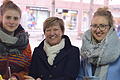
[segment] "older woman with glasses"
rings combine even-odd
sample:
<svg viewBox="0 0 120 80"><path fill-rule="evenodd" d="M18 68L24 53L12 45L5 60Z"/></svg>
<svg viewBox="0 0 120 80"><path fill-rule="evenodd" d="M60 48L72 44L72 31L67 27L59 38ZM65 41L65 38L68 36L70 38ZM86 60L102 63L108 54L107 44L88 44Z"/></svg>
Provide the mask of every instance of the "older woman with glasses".
<svg viewBox="0 0 120 80"><path fill-rule="evenodd" d="M83 37L83 43L81 49L81 55L82 59L81 63L80 72L78 77L77 80L114 80L115 77L115 80L120 80L120 48L120 41L115 30L113 23L113 17L111 13L108 9L109 8L103 7L105 8L99 8L94 14L91 22L90 29L87 31L85 33Z"/></svg>

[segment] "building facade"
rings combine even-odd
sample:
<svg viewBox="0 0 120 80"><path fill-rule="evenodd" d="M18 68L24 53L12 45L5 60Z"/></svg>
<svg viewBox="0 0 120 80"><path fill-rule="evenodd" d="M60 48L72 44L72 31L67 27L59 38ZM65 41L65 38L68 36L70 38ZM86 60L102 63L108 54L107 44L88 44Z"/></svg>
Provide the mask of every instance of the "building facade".
<svg viewBox="0 0 120 80"><path fill-rule="evenodd" d="M77 37L78 36L82 36L80 35L89 28L90 20L94 11L98 8L101 7L105 6L109 6L113 14L115 19L116 25L119 25L120 23L120 4L117 4L120 2L115 2L115 0L100 0L102 1L100 3L99 0L11 0L18 4L22 10L23 14L22 13L22 18L23 18L21 22L24 27L26 28L33 29L31 28L38 29L42 29L42 26L43 22L47 17L52 16L57 16L63 19L65 23L65 27L67 31L76 32ZM0 0L0 3L2 3L2 0ZM118 0L116 0L116 1L120 1Z"/></svg>

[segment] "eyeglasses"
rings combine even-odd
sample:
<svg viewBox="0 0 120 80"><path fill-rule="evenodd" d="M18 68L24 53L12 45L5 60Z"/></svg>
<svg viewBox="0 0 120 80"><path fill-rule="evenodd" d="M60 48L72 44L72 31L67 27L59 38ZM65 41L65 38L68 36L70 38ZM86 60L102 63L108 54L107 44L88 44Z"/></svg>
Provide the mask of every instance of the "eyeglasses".
<svg viewBox="0 0 120 80"><path fill-rule="evenodd" d="M103 31L110 25L106 24L92 24L89 26L91 26L93 30L97 30L98 28L102 31Z"/></svg>

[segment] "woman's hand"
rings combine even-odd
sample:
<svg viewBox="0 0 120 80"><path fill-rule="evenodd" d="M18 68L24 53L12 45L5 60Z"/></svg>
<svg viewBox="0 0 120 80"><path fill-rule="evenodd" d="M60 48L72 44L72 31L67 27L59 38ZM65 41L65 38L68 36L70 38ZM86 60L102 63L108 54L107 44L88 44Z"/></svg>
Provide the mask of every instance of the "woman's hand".
<svg viewBox="0 0 120 80"><path fill-rule="evenodd" d="M14 76L12 76L12 77L7 80L19 80Z"/></svg>
<svg viewBox="0 0 120 80"><path fill-rule="evenodd" d="M24 75L25 80L35 80L33 77L25 75L25 77Z"/></svg>
<svg viewBox="0 0 120 80"><path fill-rule="evenodd" d="M38 78L35 80L43 80L39 78Z"/></svg>
<svg viewBox="0 0 120 80"><path fill-rule="evenodd" d="M25 76L27 75L24 76L25 80L35 80L35 79L33 77L29 76ZM43 79L37 78L36 80L42 80Z"/></svg>

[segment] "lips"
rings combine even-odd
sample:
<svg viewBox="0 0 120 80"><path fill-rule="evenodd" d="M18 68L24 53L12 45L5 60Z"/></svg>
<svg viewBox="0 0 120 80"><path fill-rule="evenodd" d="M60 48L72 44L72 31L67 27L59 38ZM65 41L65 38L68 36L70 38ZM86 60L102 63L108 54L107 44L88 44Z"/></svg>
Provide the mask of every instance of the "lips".
<svg viewBox="0 0 120 80"><path fill-rule="evenodd" d="M15 27L16 26L10 25L7 26L11 27Z"/></svg>
<svg viewBox="0 0 120 80"><path fill-rule="evenodd" d="M48 38L52 39L55 39L56 37L56 35L53 35Z"/></svg>
<svg viewBox="0 0 120 80"><path fill-rule="evenodd" d="M104 34L102 33L96 33L97 36L100 37Z"/></svg>

